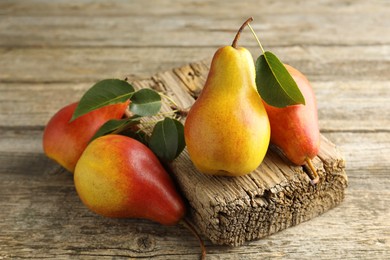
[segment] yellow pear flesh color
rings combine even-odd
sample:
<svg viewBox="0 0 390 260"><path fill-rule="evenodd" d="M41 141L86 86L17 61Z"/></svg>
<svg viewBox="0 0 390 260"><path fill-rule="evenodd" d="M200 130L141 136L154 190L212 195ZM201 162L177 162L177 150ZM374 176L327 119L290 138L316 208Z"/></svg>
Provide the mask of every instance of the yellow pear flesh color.
<svg viewBox="0 0 390 260"><path fill-rule="evenodd" d="M213 58L208 77L202 92L190 110L185 123L185 139L190 157L196 167L203 173L215 175L238 176L248 174L257 168L263 160L268 148L270 137L270 127L267 114L255 86L255 70L252 56L249 51L241 47L235 48L228 45L217 50Z"/></svg>

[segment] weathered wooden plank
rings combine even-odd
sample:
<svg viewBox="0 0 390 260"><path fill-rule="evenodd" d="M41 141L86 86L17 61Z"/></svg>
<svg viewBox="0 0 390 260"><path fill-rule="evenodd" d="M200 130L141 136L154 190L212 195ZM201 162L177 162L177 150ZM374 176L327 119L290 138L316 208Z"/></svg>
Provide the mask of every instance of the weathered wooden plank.
<svg viewBox="0 0 390 260"><path fill-rule="evenodd" d="M0 49L0 66L2 69L0 75L0 81L7 82L29 83L40 82L50 83L51 82L59 83L66 82L91 82L110 77L121 78L127 77L132 78L146 77L171 67L177 67L187 62L191 62L192 56L190 53L196 51L201 58L212 55L213 49L201 49L149 48L139 47L141 48L105 48L77 49L73 48L37 49L33 48L13 49Z"/></svg>
<svg viewBox="0 0 390 260"><path fill-rule="evenodd" d="M390 105L388 101L390 97L390 81L369 81L365 79L342 81L337 80L327 81L311 81L317 97L320 127L322 131L390 131ZM85 91L96 82L92 80L88 83L53 83L49 84L43 83L4 83L0 85L0 99L2 106L0 113L0 126L15 127L21 126L28 127L42 128L53 114L60 108L79 99ZM205 74L208 69L208 62L194 63L190 66L186 66L175 70L176 75L183 80L191 95L196 96L205 80ZM157 87L158 77L142 87ZM177 99L185 95L176 95ZM190 104L188 100L184 103ZM160 91L167 91L165 88Z"/></svg>
<svg viewBox="0 0 390 260"><path fill-rule="evenodd" d="M260 2L253 0L248 1L244 4L240 2L229 0L224 1L222 6L219 1L201 0L194 2L183 3L181 0L161 0L158 2L149 2L118 0L109 4L103 0L85 1L79 1L76 3L70 3L66 0L49 1L43 0L28 1L2 0L0 4L1 15L5 15L10 14L20 16L25 14L40 16L45 15L92 16L165 16L179 13L190 15L224 16L232 14L231 9L240 12L240 9L247 8L254 6L260 10L265 14L308 13L314 13L318 14L329 13L354 13L358 15L370 12L387 12L386 7L389 7L386 0L375 0L371 1L357 0L351 2L347 0L319 0L315 3L309 2L299 5L300 2L296 0L291 0L289 8L285 8L287 4L282 0L265 0ZM215 10L219 5L225 8L219 8L217 14Z"/></svg>
<svg viewBox="0 0 390 260"><path fill-rule="evenodd" d="M324 135L337 145L338 148L344 156L346 161L346 169L349 174L348 175L350 185L347 191L352 188L359 190L363 193L369 190L380 190L387 191L390 184L390 180L388 177L390 166L390 160L387 158L390 151L390 135L387 131L381 132L347 132L339 132L325 133Z"/></svg>
<svg viewBox="0 0 390 260"><path fill-rule="evenodd" d="M317 81L312 81L317 97L319 116L319 122L321 130L325 132L334 131L390 131L390 104L388 101L390 97L390 87L389 82L377 81L335 81L331 82ZM91 87L94 83L57 83L47 84L43 83L23 84L8 83L0 85L0 100L1 104L0 117L0 127L25 127L41 129L56 111L67 104L78 100L87 89ZM155 85L155 81L148 85L142 87L149 87ZM203 80L196 77L195 81ZM32 95L35 99L30 99Z"/></svg>
<svg viewBox="0 0 390 260"><path fill-rule="evenodd" d="M2 69L0 75L0 82L16 82L20 83L51 82L59 83L66 82L89 82L111 77L145 78L158 72L164 71L168 68L179 67L191 62L206 59L208 63L216 50L216 47L199 48L195 47L183 48L150 48L140 47L138 48L102 48L80 49L71 48L37 49L33 48L21 49L0 49L0 65ZM390 45L382 46L358 46L353 48L345 46L324 46L320 47L314 46L301 47L297 46L277 47L270 49L286 63L293 65L307 75L310 80L335 81L342 80L365 80L390 81L390 59L385 57L390 57ZM258 48L249 48L255 59L260 53ZM230 39L223 44L230 45ZM359 53L358 58L355 53Z"/></svg>
<svg viewBox="0 0 390 260"><path fill-rule="evenodd" d="M2 234L0 248L0 256L7 258L16 257L58 258L111 257L151 257L159 259L198 259L198 250L196 242L186 230L181 227L166 228L146 221L105 219L92 214L85 209L78 200L72 188L57 186L48 189L48 185L32 188L27 185L17 189L18 195L13 192L5 198L10 200L7 204L2 203L3 208L10 213L1 224ZM279 257L291 259L312 259L316 257L323 259L332 259L336 255L348 259L386 259L389 255L388 234L380 232L387 229L385 218L390 216L385 203L389 203L388 196L383 198L383 193L371 191L367 195L373 199L360 201L357 198L361 192L350 192L341 206L329 212L324 216L302 224L298 227L285 230L266 239L249 243L239 248L216 247L206 242L210 259L254 259L272 257ZM347 232L354 235L347 239L343 236Z"/></svg>
<svg viewBox="0 0 390 260"><path fill-rule="evenodd" d="M45 258L94 257L135 257L140 256L147 257L171 255L177 259L191 253L193 258L199 253L197 242L183 226L172 227L163 227L155 223L132 219L122 220L99 217L86 209L79 199L73 185L72 175L66 171L48 176L35 175L30 179L26 173L24 181L19 178L1 182L0 204L3 212L0 227L2 231L0 235L0 257L7 258Z"/></svg>
<svg viewBox="0 0 390 260"><path fill-rule="evenodd" d="M345 0L341 4L335 1L326 1L321 5L301 5L298 1L292 9L282 7L284 1L274 2L269 1L265 2L251 1L244 4L232 1L220 3L213 1L204 1L195 3L175 2L144 3L140 2L120 3L109 5L102 3L90 3L86 2L79 4L55 3L47 5L40 10L35 6L28 10L33 4L3 3L2 13L5 18L0 25L0 47L45 46L195 46L217 46L231 40L240 23L252 14L255 19L253 26L261 34L263 41L270 46L291 45L330 45L343 43L347 45L390 44L390 35L382 33L390 26L387 18L390 12L387 3L366 4L361 1L351 4ZM135 28L146 33L132 33ZM365 23L361 23L361 15L366 18ZM6 15L14 11L19 15ZM262 10L261 14L252 10ZM236 12L234 16L230 15L232 11ZM252 38L251 45L256 45ZM213 12L216 8L220 12ZM338 8L331 7L337 4ZM118 6L122 11L117 11Z"/></svg>
<svg viewBox="0 0 390 260"><path fill-rule="evenodd" d="M172 169L181 188L192 208L191 212L193 220L199 228L213 243L236 246L241 245L247 241L258 239L275 233L313 218L340 204L344 197L344 190L347 185L347 179L344 169L344 161L324 138L319 156L314 162L322 180L315 188L310 185L309 180L301 167L295 167L280 159L278 155L269 151L263 162L257 170L246 176L235 178L217 177L206 176L196 170L185 151L173 164Z"/></svg>

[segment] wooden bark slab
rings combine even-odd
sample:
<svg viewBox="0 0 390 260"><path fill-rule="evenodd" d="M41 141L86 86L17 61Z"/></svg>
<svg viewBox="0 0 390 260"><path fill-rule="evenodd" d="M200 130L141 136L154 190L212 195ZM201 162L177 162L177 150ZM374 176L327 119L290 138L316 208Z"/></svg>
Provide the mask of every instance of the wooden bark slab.
<svg viewBox="0 0 390 260"><path fill-rule="evenodd" d="M240 245L247 241L262 238L315 217L340 204L344 197L344 191L347 186L347 176L345 172L345 162L335 145L322 136L320 153L313 161L321 180L315 187L311 185L305 167L291 165L276 148L271 146L262 164L251 174L241 177L225 177L204 175L196 170L191 161L186 150L172 163L172 172L182 192L188 200L191 220L203 234L216 244L236 246ZM199 94L207 77L209 60L195 63L176 69L157 74L148 79L133 82L136 88L149 87L165 92L176 100L179 105L185 108L191 105ZM169 106L165 106L163 110L169 110Z"/></svg>
<svg viewBox="0 0 390 260"><path fill-rule="evenodd" d="M322 146L319 155L314 159L314 163L320 176L320 181L315 187L311 185L303 167L291 165L272 149L269 150L263 163L251 174L241 177L230 177L208 176L197 171L192 164L186 151L173 163L174 174L191 207L192 220L201 231L215 244L224 244L234 246L240 245L247 241L261 238L308 220L321 214L341 203L344 197L344 190L347 186L347 177L344 169L345 163L333 144L322 136Z"/></svg>

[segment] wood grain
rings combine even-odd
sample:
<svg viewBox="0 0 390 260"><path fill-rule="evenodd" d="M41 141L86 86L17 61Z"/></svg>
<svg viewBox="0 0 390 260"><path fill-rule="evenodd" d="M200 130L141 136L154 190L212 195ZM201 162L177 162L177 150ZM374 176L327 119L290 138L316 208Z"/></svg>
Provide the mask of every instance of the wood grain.
<svg viewBox="0 0 390 260"><path fill-rule="evenodd" d="M189 201L193 220L202 232L214 243L224 245L239 246L249 241L265 237L318 216L340 204L344 198L344 190L347 186L347 177L344 170L345 163L342 157L338 155L330 143L323 139L321 152L315 161L315 167L320 174L321 182L314 188L309 183L309 179L301 167L295 167L280 159L279 155L270 151L259 168L249 175L238 178L229 178L204 176L193 167L186 151L173 163L173 171L181 189Z"/></svg>
<svg viewBox="0 0 390 260"><path fill-rule="evenodd" d="M214 1L188 3L184 4L179 1L163 1L158 4L133 1L129 3L111 4L105 4L99 1L95 2L86 2L79 4L67 4L63 1L51 3L45 2L38 4L34 3L21 5L3 2L0 7L2 13L15 12L16 15L9 15L7 20L0 25L0 30L4 36L0 41L1 47L32 46L42 47L51 46L77 46L81 47L102 46L216 46L223 44L232 39L237 29L246 18L253 16L255 20L254 29L260 33L264 42L271 46L278 45L334 45L345 44L376 45L390 42L390 36L382 33L381 38L376 36L388 28L387 11L388 3L366 3L358 1L352 5L346 0L340 2L323 0L321 4L307 4L291 3L288 8L283 8L283 1L264 1L260 2L252 0L244 4L233 1L224 1L223 6ZM361 16L365 16L365 22L360 24ZM116 5L124 7L119 12ZM134 29L145 33L133 33ZM111 37L104 37L107 33ZM256 43L252 40L252 47Z"/></svg>
<svg viewBox="0 0 390 260"><path fill-rule="evenodd" d="M217 47L230 43L237 28L248 16L253 15L256 21L252 24L266 48L276 53L285 62L297 67L309 77L316 91L322 134L338 146L345 158L349 184L342 204L318 217L265 238L233 248L213 245L206 239L209 259L390 259L390 196L389 189L390 149L389 118L390 44L388 30L390 26L390 6L387 0L350 0L288 1L278 0L254 1L216 1L210 0L188 1L173 0L151 1L115 1L87 0L83 1L3 0L0 4L0 206L0 258L101 259L128 258L177 259L199 259L198 243L184 227L164 227L147 221L106 219L89 212L79 201L73 187L72 176L43 155L41 144L42 129L52 114L64 105L78 98L93 83L103 78L128 76L135 80L203 59L210 60ZM259 51L250 33L245 31L240 43L249 48L255 58Z"/></svg>
<svg viewBox="0 0 390 260"><path fill-rule="evenodd" d="M103 77L127 77L135 79L144 78L170 68L180 67L190 63L206 59L210 60L217 47L163 48L159 47L149 48L142 47L132 48L110 48L100 47L98 48L10 48L0 48L0 65L2 66L1 81L10 83L15 82L38 83L44 81L44 83L56 83L73 82L77 83L98 81ZM390 49L386 46L361 46L357 47L339 46L334 47L324 46L286 46L269 48L285 62L293 65L307 75L310 80L321 80L329 82L336 80L347 80L366 81L369 74L370 80L383 81L389 81L390 77L389 73L390 63ZM258 48L249 48L255 59L260 53ZM355 62L356 52L360 55L359 62ZM36 75L47 75L43 78Z"/></svg>

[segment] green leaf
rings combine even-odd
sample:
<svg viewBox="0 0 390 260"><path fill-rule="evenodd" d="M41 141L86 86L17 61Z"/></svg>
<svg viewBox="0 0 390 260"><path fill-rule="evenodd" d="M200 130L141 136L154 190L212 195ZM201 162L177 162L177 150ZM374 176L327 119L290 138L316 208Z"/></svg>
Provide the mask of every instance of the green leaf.
<svg viewBox="0 0 390 260"><path fill-rule="evenodd" d="M273 53L266 51L263 55L259 56L256 62L256 83L258 91L263 100L269 105L281 108L292 105L301 104L305 104L305 100L296 83L285 67Z"/></svg>
<svg viewBox="0 0 390 260"><path fill-rule="evenodd" d="M176 128L178 135L178 145L176 153L176 157L180 155L180 154L184 149L186 145L185 141L184 132L184 128L183 124L179 121L175 119L172 119L176 126Z"/></svg>
<svg viewBox="0 0 390 260"><path fill-rule="evenodd" d="M94 85L84 94L79 103L71 119L71 122L78 117L83 115L94 110L108 105L120 103L124 102L129 99L134 92L134 88L127 82L123 80L115 79L106 79L99 82Z"/></svg>
<svg viewBox="0 0 390 260"><path fill-rule="evenodd" d="M93 137L91 138L90 142L99 137L105 135L112 133L116 131L120 132L118 131L127 129L125 128L131 125L135 125L139 123L139 117L131 117L133 118L122 119L116 120L118 119L113 119L108 121L100 127Z"/></svg>
<svg viewBox="0 0 390 260"><path fill-rule="evenodd" d="M149 142L149 146L152 151L161 159L165 161L170 161L176 158L176 156L178 149L178 133L177 129L176 124L173 119L169 118L165 118L164 120L157 123L154 128L151 136Z"/></svg>
<svg viewBox="0 0 390 260"><path fill-rule="evenodd" d="M137 115L144 116L151 116L156 114L160 111L162 104L161 100L161 96L155 91L151 89L148 89L144 88L146 89L141 89L134 93L131 98L130 111Z"/></svg>

